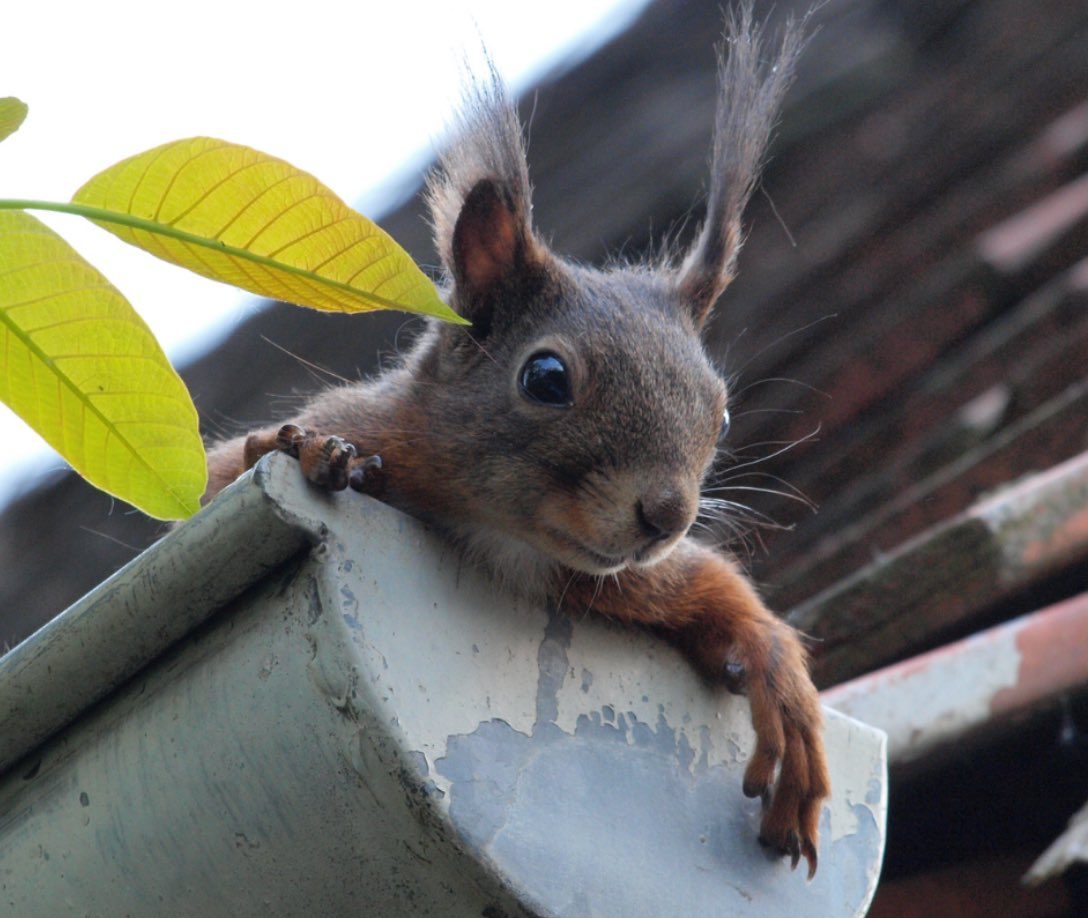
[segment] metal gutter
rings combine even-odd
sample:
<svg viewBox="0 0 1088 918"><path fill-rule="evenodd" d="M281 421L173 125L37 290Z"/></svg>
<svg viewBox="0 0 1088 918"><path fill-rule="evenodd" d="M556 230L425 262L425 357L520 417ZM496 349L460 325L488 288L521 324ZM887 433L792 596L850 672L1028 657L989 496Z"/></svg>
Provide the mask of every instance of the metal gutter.
<svg viewBox="0 0 1088 918"><path fill-rule="evenodd" d="M234 484L229 498L217 502L159 541L0 659L0 774L44 739L138 671L262 576L322 537L322 524L288 520L263 488L263 470L254 478Z"/></svg>
<svg viewBox="0 0 1088 918"><path fill-rule="evenodd" d="M756 843L760 803L742 797L741 775L753 745L747 702L704 684L674 651L655 639L593 619L573 620L502 594L419 523L358 494L322 495L306 486L291 459L272 455L206 509L5 658L1 668L7 772L0 778L0 902L15 914L377 914L404 915L863 914L876 888L884 842L887 796L884 738L879 732L829 710L825 727L835 792L823 809L819 872L812 883Z"/></svg>

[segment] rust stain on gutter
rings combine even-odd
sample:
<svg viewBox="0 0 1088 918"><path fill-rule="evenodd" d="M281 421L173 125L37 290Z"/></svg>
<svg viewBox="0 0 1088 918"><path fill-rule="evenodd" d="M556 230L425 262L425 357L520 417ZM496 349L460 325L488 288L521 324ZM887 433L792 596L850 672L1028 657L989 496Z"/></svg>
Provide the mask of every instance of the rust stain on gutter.
<svg viewBox="0 0 1088 918"><path fill-rule="evenodd" d="M889 764L900 765L921 760L982 730L995 727L1088 682L1088 593L822 692L824 704L885 730L889 738Z"/></svg>
<svg viewBox="0 0 1088 918"><path fill-rule="evenodd" d="M1013 635L1020 661L1017 683L993 694L990 704L991 713L996 717L1020 712L1038 703L1085 684L1088 680L1088 595L1081 595L1008 625Z"/></svg>

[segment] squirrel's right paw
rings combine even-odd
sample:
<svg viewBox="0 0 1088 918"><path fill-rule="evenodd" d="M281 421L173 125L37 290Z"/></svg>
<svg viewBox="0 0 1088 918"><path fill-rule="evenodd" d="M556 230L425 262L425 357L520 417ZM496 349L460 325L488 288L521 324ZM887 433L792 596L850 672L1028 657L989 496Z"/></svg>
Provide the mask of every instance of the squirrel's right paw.
<svg viewBox="0 0 1088 918"><path fill-rule="evenodd" d="M725 679L730 690L749 695L757 744L745 773L743 789L746 796L763 798L764 808L759 841L767 847L789 857L794 868L802 856L806 859L810 880L817 868L818 826L822 803L830 791L818 695L810 680L796 637L784 627L771 643L769 652L751 654L747 662L727 661Z"/></svg>
<svg viewBox="0 0 1088 918"><path fill-rule="evenodd" d="M293 424L286 424L276 434L276 448L298 459L303 472L308 481L327 490L338 491L347 488L350 483L355 490L361 490L367 471L381 466L381 459L376 456L369 457L351 467L357 456L357 451L354 445L339 436L320 434L311 430L305 430Z"/></svg>

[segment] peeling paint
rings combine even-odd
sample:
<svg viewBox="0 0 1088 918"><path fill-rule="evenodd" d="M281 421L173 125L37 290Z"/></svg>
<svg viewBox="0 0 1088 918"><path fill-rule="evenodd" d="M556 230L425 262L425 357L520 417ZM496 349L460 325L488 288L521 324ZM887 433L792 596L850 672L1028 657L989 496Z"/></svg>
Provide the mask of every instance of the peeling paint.
<svg viewBox="0 0 1088 918"><path fill-rule="evenodd" d="M836 712L827 714L828 718L839 717L846 733L834 762L835 787L833 796L825 808L829 821L828 830L830 841L834 843L863 831L868 831L868 827L883 825L887 806L887 783L882 776L875 776L861 751L869 740L868 731L859 723Z"/></svg>
<svg viewBox="0 0 1088 918"><path fill-rule="evenodd" d="M699 756L662 714L653 726L629 713L618 715L613 725L602 710L582 716L572 734L551 723L540 723L529 736L497 718L481 723L473 733L449 737L447 754L435 761L435 770L450 782L449 817L461 836L507 877L517 878L526 901L550 915L643 914L648 902L659 901L662 876L679 878L670 888L668 908L675 914L697 914L714 901L716 915L745 914L773 902L776 910L795 907L801 915L812 901L826 902L827 887L838 886L845 901L866 902L876 884L882 838L884 807L883 784L867 769L868 755L860 756L858 799L854 800L854 776L837 766L836 779L844 782L844 799L853 819L847 831L839 831L842 821L830 807L823 814L824 849L845 839L858 859L853 867L822 872L808 885L781 860L769 858L757 843L759 804L742 796L736 769L707 763L705 745Z"/></svg>
<svg viewBox="0 0 1088 918"><path fill-rule="evenodd" d="M567 675L568 663L568 656L567 652L570 647L573 631L573 623L568 617L557 614L554 610L549 612L547 626L537 654L538 673L536 699L536 726L546 722L554 722L558 715L558 695Z"/></svg>
<svg viewBox="0 0 1088 918"><path fill-rule="evenodd" d="M557 889L571 890L572 898L550 914L574 914L600 897L611 900L610 914L637 914L647 885L656 885L661 875L707 876L700 885L716 886L736 856L736 838L748 839L747 856L767 867L750 822L759 806L741 798L733 775L707 767L694 777L679 757L674 733L663 720L657 728L628 717L625 730L585 717L571 735L550 724L542 724L528 737L498 719L483 723L472 734L450 738L449 754L436 762L436 769L451 781L450 818L463 836L513 876L525 877L530 901L547 902ZM694 908L708 890L676 890L677 913L683 912L686 897ZM603 888L600 882L609 862L623 864L621 890L613 881ZM730 890L739 901L749 902L758 895L758 888ZM563 838L563 845L544 842Z"/></svg>
<svg viewBox="0 0 1088 918"><path fill-rule="evenodd" d="M1020 669L1015 687L995 693L990 701L993 716L1013 714L1083 685L1088 679L1088 594L1083 594L1003 626L998 632L1006 630L1015 642L1020 658Z"/></svg>
<svg viewBox="0 0 1088 918"><path fill-rule="evenodd" d="M593 673L587 669L583 668L582 673L581 685L582 691L587 693L592 685L593 681Z"/></svg>
<svg viewBox="0 0 1088 918"><path fill-rule="evenodd" d="M446 753L434 762L435 771L449 783L449 817L460 835L506 876L518 877L525 887L520 894L549 915L640 914L654 893L659 877L685 877L670 892L669 908L678 914L698 911L713 900L722 914L746 913L754 904L790 901L782 885L792 883L784 862L769 857L756 842L761 806L742 796L737 765L742 745L734 740L715 744L693 696L677 727L669 720L666 703L650 704L642 692L622 694L631 685L611 673L589 682L574 678L579 669L570 656L583 651L586 635L552 613L538 649L537 720L529 733L515 729L498 717L480 723L472 732L448 737ZM887 801L883 773L874 774L866 745L872 742L871 730L830 711L829 717L846 738L831 752L837 792L822 814L822 859L828 846L838 845L879 855L857 870L837 877L836 882L856 885L850 893L867 904L876 886ZM587 710L584 696L613 690L642 709L653 708L653 720L608 702ZM804 883L786 887L803 897L815 894ZM565 723L560 723L561 699L566 698ZM622 876L622 881L602 884L601 878ZM571 700L583 699L577 714Z"/></svg>
<svg viewBox="0 0 1088 918"><path fill-rule="evenodd" d="M642 725L656 722L661 715L681 734L689 748L701 750L709 765L740 762L744 756L741 752L754 744L754 734L750 727L748 703L745 699L723 692L708 692L704 681L678 652L663 642L657 642L646 664L635 668L603 667L597 661L610 658L629 659L628 654L645 647L645 636L631 630L606 627L579 627L567 651L568 669L574 672L593 671L593 679L569 680L559 688L555 722L566 732L573 733L585 711L622 711ZM706 724L716 724L715 731L708 730Z"/></svg>

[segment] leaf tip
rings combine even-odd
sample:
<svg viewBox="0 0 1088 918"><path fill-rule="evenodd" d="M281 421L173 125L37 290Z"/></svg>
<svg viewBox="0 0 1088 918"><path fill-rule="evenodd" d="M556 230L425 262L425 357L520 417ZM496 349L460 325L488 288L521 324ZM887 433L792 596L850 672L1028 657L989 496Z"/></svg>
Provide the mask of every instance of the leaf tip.
<svg viewBox="0 0 1088 918"><path fill-rule="evenodd" d="M1 97L0 102L0 141L5 139L16 131L23 123L28 113L28 105L15 97Z"/></svg>
<svg viewBox="0 0 1088 918"><path fill-rule="evenodd" d="M440 314L436 314L437 317L452 324L468 327L472 325L471 321L465 318L451 309L447 307L446 311Z"/></svg>

